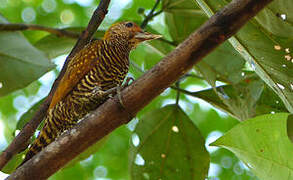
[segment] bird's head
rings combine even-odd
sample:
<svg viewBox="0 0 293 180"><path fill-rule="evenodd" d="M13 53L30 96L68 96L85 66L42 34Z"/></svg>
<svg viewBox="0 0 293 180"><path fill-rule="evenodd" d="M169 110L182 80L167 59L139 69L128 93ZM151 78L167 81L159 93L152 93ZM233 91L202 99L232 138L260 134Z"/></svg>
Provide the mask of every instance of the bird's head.
<svg viewBox="0 0 293 180"><path fill-rule="evenodd" d="M157 35L146 32L145 32L136 24L132 22L128 21L126 22L121 22L113 24L106 32L104 36L104 40L115 43L121 45L125 45L129 46L130 49L134 49L139 43L145 41L160 38L161 36L162 35Z"/></svg>

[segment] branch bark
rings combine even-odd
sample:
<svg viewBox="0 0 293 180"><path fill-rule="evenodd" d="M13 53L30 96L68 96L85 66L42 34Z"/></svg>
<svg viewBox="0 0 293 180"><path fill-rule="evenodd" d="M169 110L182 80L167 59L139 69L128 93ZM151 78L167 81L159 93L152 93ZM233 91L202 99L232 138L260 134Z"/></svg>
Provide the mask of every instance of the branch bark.
<svg viewBox="0 0 293 180"><path fill-rule="evenodd" d="M80 34L75 32L65 30L61 29L54 28L42 26L41 25L29 24L17 24L11 23L1 24L0 22L0 31L15 31L32 30L36 30L50 32L48 33L54 34L61 37L66 37L73 38L75 39L80 37Z"/></svg>
<svg viewBox="0 0 293 180"><path fill-rule="evenodd" d="M238 31L243 25L266 5L273 0L234 0L213 16L195 32L191 35L173 51L164 58L155 66L136 81L121 92L125 109L121 108L117 97L110 99L88 116L75 127L65 133L26 163L15 171L7 180L18 179L24 180L29 179L46 179L91 145L124 123L128 123L131 119L130 114L135 114L165 89L167 88L186 72L191 69L194 64L199 61L210 52Z"/></svg>
<svg viewBox="0 0 293 180"><path fill-rule="evenodd" d="M0 170L5 166L14 155L26 148L28 141L33 134L40 123L43 119L46 114L47 110L49 106L54 93L56 89L66 70L68 64L71 58L78 52L88 43L95 32L103 20L107 12L108 7L111 0L101 0L99 5L95 11L87 27L83 32L72 50L68 56L60 73L58 77L55 81L48 96L47 97L33 117L24 127L7 148L1 153L0 158Z"/></svg>

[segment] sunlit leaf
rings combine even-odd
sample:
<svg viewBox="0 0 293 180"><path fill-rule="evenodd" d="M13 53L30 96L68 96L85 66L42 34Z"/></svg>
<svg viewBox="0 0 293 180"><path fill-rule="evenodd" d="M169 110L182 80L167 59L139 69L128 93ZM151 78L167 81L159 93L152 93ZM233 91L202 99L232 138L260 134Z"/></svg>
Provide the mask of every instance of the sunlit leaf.
<svg viewBox="0 0 293 180"><path fill-rule="evenodd" d="M269 180L284 179L291 179L293 171L293 158L292 153L293 149L293 145L288 138L286 128L288 113L279 113L277 114L263 115L243 122L233 128L227 133L210 145L223 147L231 151L249 167L253 173L261 179Z"/></svg>

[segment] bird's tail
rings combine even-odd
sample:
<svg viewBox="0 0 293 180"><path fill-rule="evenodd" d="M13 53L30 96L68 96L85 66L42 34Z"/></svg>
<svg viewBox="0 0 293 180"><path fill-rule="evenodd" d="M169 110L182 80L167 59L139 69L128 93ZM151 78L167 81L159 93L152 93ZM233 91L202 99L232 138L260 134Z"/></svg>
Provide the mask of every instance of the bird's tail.
<svg viewBox="0 0 293 180"><path fill-rule="evenodd" d="M54 122L52 117L48 117L48 115L45 120L45 124L38 136L31 145L27 153L26 154L25 158L21 164L18 166L20 166L30 159L44 148L56 139L56 138L60 132L60 124L58 124Z"/></svg>

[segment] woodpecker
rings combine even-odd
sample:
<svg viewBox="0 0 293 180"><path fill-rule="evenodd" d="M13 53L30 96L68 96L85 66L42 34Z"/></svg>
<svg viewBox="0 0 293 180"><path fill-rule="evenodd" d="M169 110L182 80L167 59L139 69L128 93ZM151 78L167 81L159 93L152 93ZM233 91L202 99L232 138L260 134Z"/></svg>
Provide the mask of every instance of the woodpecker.
<svg viewBox="0 0 293 180"><path fill-rule="evenodd" d="M37 138L31 145L21 165L30 159L58 137L61 133L70 128L88 113L98 107L108 99L107 91L116 87L121 86L129 70L129 54L131 50L135 49L138 44L144 41L160 38L162 36L145 32L137 25L132 22L120 22L112 25L105 33L103 39L99 40L95 40L91 42L75 55L69 63L65 73L58 86L54 94L46 115L44 119L45 123Z"/></svg>

